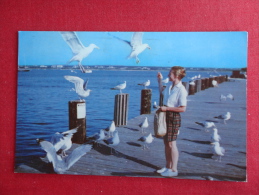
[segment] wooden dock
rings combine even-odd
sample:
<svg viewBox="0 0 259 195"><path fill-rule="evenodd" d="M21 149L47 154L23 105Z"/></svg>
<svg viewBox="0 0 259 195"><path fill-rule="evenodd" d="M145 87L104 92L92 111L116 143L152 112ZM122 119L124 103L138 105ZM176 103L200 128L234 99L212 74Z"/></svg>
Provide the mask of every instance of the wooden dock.
<svg viewBox="0 0 259 195"><path fill-rule="evenodd" d="M182 125L178 138L177 143L180 155L178 166L179 176L174 179L190 179L230 181L246 181L246 83L246 79L232 79L228 82L223 82L218 87L205 89L188 97L187 111L182 114ZM145 131L153 133L153 124L154 110L151 114L145 115L141 115L128 121L127 125L115 128L119 132L120 144L114 147L116 153L110 155L110 148L102 141L99 147L94 146L92 150L84 156L69 169L65 174L82 175L126 176L139 177L157 177L162 178L159 174L155 173L155 170L165 165L164 148L162 138L155 138L153 142L148 146L149 150L142 150L143 144L137 140L142 136L141 129L137 126L148 116L149 128ZM206 133L203 128L195 124L195 122L201 122L206 120L212 121L217 125L218 132L222 139L220 143L226 150L221 162L216 161L212 153L211 137L212 131ZM35 158L35 160L16 168L14 172L21 173L54 173L50 164L46 163L46 159ZM227 112L231 112L231 119L225 124L214 117ZM219 101L220 94L226 95L229 93L235 96L235 100ZM79 146L75 143L70 151Z"/></svg>

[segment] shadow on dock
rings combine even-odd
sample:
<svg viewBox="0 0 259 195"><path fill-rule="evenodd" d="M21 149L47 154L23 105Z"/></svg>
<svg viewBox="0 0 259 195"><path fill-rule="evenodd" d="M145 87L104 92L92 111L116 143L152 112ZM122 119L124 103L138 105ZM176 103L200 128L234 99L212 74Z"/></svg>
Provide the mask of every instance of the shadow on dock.
<svg viewBox="0 0 259 195"><path fill-rule="evenodd" d="M209 141L203 141L195 140L185 139L181 139L183 140L192 142L202 144L210 145L212 143Z"/></svg>
<svg viewBox="0 0 259 195"><path fill-rule="evenodd" d="M206 158L210 159L214 156L213 155L212 153L197 153L193 152L181 151L181 152L197 157L202 158Z"/></svg>

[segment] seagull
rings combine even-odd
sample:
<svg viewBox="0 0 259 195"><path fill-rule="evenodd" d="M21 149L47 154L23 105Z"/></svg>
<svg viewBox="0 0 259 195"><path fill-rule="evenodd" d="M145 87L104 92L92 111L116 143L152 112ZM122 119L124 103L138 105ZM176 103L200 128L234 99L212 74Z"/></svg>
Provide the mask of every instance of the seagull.
<svg viewBox="0 0 259 195"><path fill-rule="evenodd" d="M163 80L162 79L162 83L166 83L165 84L169 82L169 78L167 78Z"/></svg>
<svg viewBox="0 0 259 195"><path fill-rule="evenodd" d="M154 101L153 106L153 108L156 108L154 109L158 108L156 101Z"/></svg>
<svg viewBox="0 0 259 195"><path fill-rule="evenodd" d="M213 118L222 119L224 122L225 125L227 123L225 122L231 118L231 113L229 112L225 113L227 114L223 114L215 117Z"/></svg>
<svg viewBox="0 0 259 195"><path fill-rule="evenodd" d="M112 137L106 140L104 140L105 143L110 146L116 146L120 143L119 134L118 136L118 131L115 131L114 136L115 137ZM112 147L111 149L111 155L112 153Z"/></svg>
<svg viewBox="0 0 259 195"><path fill-rule="evenodd" d="M144 133L144 128L148 128L148 126L149 126L147 117L146 116L143 122L139 124L139 127L141 127L141 131L143 135L145 132Z"/></svg>
<svg viewBox="0 0 259 195"><path fill-rule="evenodd" d="M102 128L99 133L97 133L90 137L88 137L88 139L93 140L94 140L95 144L96 142L98 147L98 142L104 140L105 136L104 130Z"/></svg>
<svg viewBox="0 0 259 195"><path fill-rule="evenodd" d="M115 36L112 35L108 33L111 36L115 38L128 44L132 49L132 50L129 56L127 57L130 58L135 58L136 60L137 65L140 61L138 57L139 54L143 52L146 48L151 49L149 45L147 44L142 44L142 40L143 32L134 32L132 38L130 42L126 40L124 40Z"/></svg>
<svg viewBox="0 0 259 195"><path fill-rule="evenodd" d="M145 87L146 90L146 87L150 85L150 80L147 80L146 82L139 84L137 84Z"/></svg>
<svg viewBox="0 0 259 195"><path fill-rule="evenodd" d="M188 84L193 85L195 85L195 83L196 82L192 81Z"/></svg>
<svg viewBox="0 0 259 195"><path fill-rule="evenodd" d="M216 80L212 80L212 83L213 87L218 87L218 82Z"/></svg>
<svg viewBox="0 0 259 195"><path fill-rule="evenodd" d="M75 90L78 95L81 101L81 98L85 98L89 96L90 95L90 91L93 91L89 89L87 89L88 79L84 82L84 80L78 77L74 76L64 76L65 79L75 84Z"/></svg>
<svg viewBox="0 0 259 195"><path fill-rule="evenodd" d="M209 131L208 129L214 127L216 127L214 123L215 122L211 122L206 121L202 122L194 122L197 124L203 127L204 127L206 132L210 132Z"/></svg>
<svg viewBox="0 0 259 195"><path fill-rule="evenodd" d="M66 153L64 153L72 147L72 141L71 139L76 132L77 132L78 128L78 127L61 133L60 132L56 132L51 138L51 145L52 143L57 153L61 152L61 156L63 157L66 156Z"/></svg>
<svg viewBox="0 0 259 195"><path fill-rule="evenodd" d="M109 132L109 137L111 134L111 137L113 137L113 133L116 129L115 123L113 120L111 124L109 125L111 126L109 126L104 130Z"/></svg>
<svg viewBox="0 0 259 195"><path fill-rule="evenodd" d="M232 99L230 100L234 100L234 96L233 95L229 93L227 96L227 98Z"/></svg>
<svg viewBox="0 0 259 195"><path fill-rule="evenodd" d="M41 139L37 139L38 143L40 144L42 149L47 152L47 157L48 155L51 160L50 161L52 164L55 172L59 174L63 174L66 171L73 165L84 155L91 150L92 146L88 145L84 145L80 146L73 150L71 154L64 158L62 158L58 155L56 153L55 147L49 142Z"/></svg>
<svg viewBox="0 0 259 195"><path fill-rule="evenodd" d="M213 132L214 131L211 137L211 140L214 142L219 142L221 139L220 135L218 135L218 131L217 128L213 128Z"/></svg>
<svg viewBox="0 0 259 195"><path fill-rule="evenodd" d="M110 89L113 90L120 90L120 94L121 93L123 92L121 90L126 88L126 81L124 81L124 83L118 85L113 88Z"/></svg>
<svg viewBox="0 0 259 195"><path fill-rule="evenodd" d="M143 150L148 149L147 145L145 144L149 144L152 143L152 142L154 139L151 133L147 136L143 136L137 140L140 141L144 142L143 149Z"/></svg>
<svg viewBox="0 0 259 195"><path fill-rule="evenodd" d="M226 101L226 99L227 97L221 94L220 97L220 101Z"/></svg>
<svg viewBox="0 0 259 195"><path fill-rule="evenodd" d="M214 145L213 149L213 153L217 155L219 157L215 160L219 160L220 163L221 161L221 157L224 156L225 150L222 146L221 148L219 142L214 142L210 144Z"/></svg>
<svg viewBox="0 0 259 195"><path fill-rule="evenodd" d="M73 61L78 61L79 64L78 64L82 73L87 73L88 71L84 69L84 68L81 63L83 59L87 57L96 47L96 49L100 49L99 47L92 43L87 47L84 46L79 39L76 33L72 31L60 31L61 35L67 44L68 44L72 51L74 55L69 61L68 64L72 62Z"/></svg>

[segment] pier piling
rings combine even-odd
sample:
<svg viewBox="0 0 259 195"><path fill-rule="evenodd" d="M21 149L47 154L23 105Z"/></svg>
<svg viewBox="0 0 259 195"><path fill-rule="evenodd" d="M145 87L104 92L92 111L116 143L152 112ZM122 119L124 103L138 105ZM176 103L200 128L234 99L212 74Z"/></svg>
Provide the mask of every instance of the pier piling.
<svg viewBox="0 0 259 195"><path fill-rule="evenodd" d="M141 91L141 105L140 114L150 114L151 112L151 104L152 90L150 89L144 89L142 90Z"/></svg>
<svg viewBox="0 0 259 195"><path fill-rule="evenodd" d="M114 121L116 126L120 126L125 125L127 124L128 110L128 108L129 94L118 94L115 96L114 111Z"/></svg>

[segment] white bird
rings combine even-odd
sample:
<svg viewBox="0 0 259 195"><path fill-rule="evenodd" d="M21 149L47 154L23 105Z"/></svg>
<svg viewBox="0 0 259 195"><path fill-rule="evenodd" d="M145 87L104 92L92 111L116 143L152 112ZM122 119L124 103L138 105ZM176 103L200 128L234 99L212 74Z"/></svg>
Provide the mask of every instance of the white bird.
<svg viewBox="0 0 259 195"><path fill-rule="evenodd" d="M154 101L153 106L153 108L156 108L154 109L158 108L156 101Z"/></svg>
<svg viewBox="0 0 259 195"><path fill-rule="evenodd" d="M51 159L50 163L51 162L53 166L55 172L59 174L63 174L66 171L73 165L84 155L91 150L92 146L88 145L84 145L80 146L73 150L71 154L64 158L61 158L58 154L57 156L56 151L54 147L50 142L39 139L37 139L38 143L40 144L42 149L46 152L47 152L47 157L48 155Z"/></svg>
<svg viewBox="0 0 259 195"><path fill-rule="evenodd" d="M165 84L169 82L169 78L167 77L166 79L162 80L162 83L166 83Z"/></svg>
<svg viewBox="0 0 259 195"><path fill-rule="evenodd" d="M60 132L56 132L51 138L51 142L53 145L56 151L57 152L59 153L60 152L62 157L66 156L66 151L70 149L72 146L72 140L71 140L74 134L77 132L78 128L78 127L61 133Z"/></svg>
<svg viewBox="0 0 259 195"><path fill-rule="evenodd" d="M213 118L222 119L224 122L225 125L227 123L225 122L231 118L231 113L229 112L225 113L227 114L223 114L215 117Z"/></svg>
<svg viewBox="0 0 259 195"><path fill-rule="evenodd" d="M99 133L97 133L92 136L88 137L89 140L93 140L96 144L97 142L97 147L99 142L100 141L104 140L105 136L105 133L103 129L101 129Z"/></svg>
<svg viewBox="0 0 259 195"><path fill-rule="evenodd" d="M91 91L93 90L87 89L88 79L84 82L84 80L78 77L74 76L64 76L65 79L73 83L74 83L75 87L75 90L78 95L81 101L81 98L85 98L89 96Z"/></svg>
<svg viewBox="0 0 259 195"><path fill-rule="evenodd" d="M118 131L115 131L114 133L114 137L112 137L106 140L104 140L105 143L110 146L116 146L120 143L119 134L118 136ZM112 147L111 149L111 155L112 153Z"/></svg>
<svg viewBox="0 0 259 195"><path fill-rule="evenodd" d="M219 142L214 142L210 144L214 145L213 149L213 153L217 155L218 156L217 161L218 159L220 163L221 161L221 157L224 156L225 152L225 150L222 146L221 148Z"/></svg>
<svg viewBox="0 0 259 195"><path fill-rule="evenodd" d="M218 131L217 128L213 128L213 133L211 137L212 142L219 142L221 139L220 135L218 135Z"/></svg>
<svg viewBox="0 0 259 195"><path fill-rule="evenodd" d="M141 129L142 134L146 133L145 132L144 129L147 128L149 127L147 126L149 126L147 117L146 116L143 122L139 124L139 126Z"/></svg>
<svg viewBox="0 0 259 195"><path fill-rule="evenodd" d="M226 101L226 99L227 97L222 94L220 96L220 101Z"/></svg>
<svg viewBox="0 0 259 195"><path fill-rule="evenodd" d="M149 45L147 44L143 44L142 42L143 32L134 32L132 38L130 42L117 37L110 34L108 34L115 38L126 43L130 46L131 46L132 50L129 56L127 57L130 58L134 58L136 59L136 63L139 63L140 61L138 57L139 54L143 52L146 48L151 49Z"/></svg>
<svg viewBox="0 0 259 195"><path fill-rule="evenodd" d="M113 137L113 133L116 129L115 123L113 120L111 124L109 125L111 126L109 126L104 130L107 131L108 131L109 135L109 136Z"/></svg>
<svg viewBox="0 0 259 195"><path fill-rule="evenodd" d="M229 93L228 95L227 93L227 98L232 99L230 100L234 100L234 96L233 95Z"/></svg>
<svg viewBox="0 0 259 195"><path fill-rule="evenodd" d="M113 90L120 90L120 94L121 93L123 92L121 90L126 88L126 81L124 81L124 83L118 85L113 88L110 89Z"/></svg>
<svg viewBox="0 0 259 195"><path fill-rule="evenodd" d="M138 141L140 141L144 142L143 149L148 149L147 145L145 144L149 144L152 143L154 139L151 133L147 136L143 136L138 139Z"/></svg>
<svg viewBox="0 0 259 195"><path fill-rule="evenodd" d="M146 90L147 85L148 87L150 84L150 80L147 80L146 82L138 84L139 85L144 86Z"/></svg>
<svg viewBox="0 0 259 195"><path fill-rule="evenodd" d="M196 82L192 81L188 84L191 85L195 85L195 83Z"/></svg>
<svg viewBox="0 0 259 195"><path fill-rule="evenodd" d="M61 35L67 44L68 44L72 51L74 55L69 61L68 64L73 61L78 61L80 69L83 73L87 73L88 71L85 70L81 63L82 63L82 60L88 56L96 47L96 49L100 49L99 47L92 43L87 47L84 46L81 42L77 36L75 32L71 31L60 31Z"/></svg>
<svg viewBox="0 0 259 195"><path fill-rule="evenodd" d="M201 77L200 73L197 77L197 78L201 78Z"/></svg>
<svg viewBox="0 0 259 195"><path fill-rule="evenodd" d="M212 84L214 87L218 87L218 82L216 80L212 80Z"/></svg>
<svg viewBox="0 0 259 195"><path fill-rule="evenodd" d="M207 129L214 127L216 128L215 124L213 123L215 122L211 122L206 121L202 122L194 122L197 124L205 128L205 131L208 132L209 130Z"/></svg>

